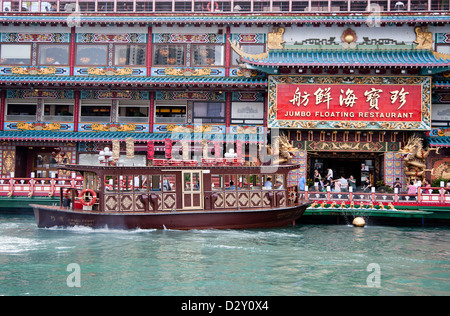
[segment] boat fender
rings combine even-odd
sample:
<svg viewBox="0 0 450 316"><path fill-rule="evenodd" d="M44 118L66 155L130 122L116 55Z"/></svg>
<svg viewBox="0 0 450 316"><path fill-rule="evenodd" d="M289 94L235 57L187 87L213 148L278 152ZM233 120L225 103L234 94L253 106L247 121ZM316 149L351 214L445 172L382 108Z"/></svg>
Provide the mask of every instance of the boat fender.
<svg viewBox="0 0 450 316"><path fill-rule="evenodd" d="M154 194L150 194L150 203L152 206L153 211L157 211L158 209L158 196Z"/></svg>
<svg viewBox="0 0 450 316"><path fill-rule="evenodd" d="M280 204L282 203L280 203L283 197L284 197L284 193L282 192L277 192L275 196L276 204L278 206L282 205Z"/></svg>
<svg viewBox="0 0 450 316"><path fill-rule="evenodd" d="M97 194L91 189L83 189L80 193L78 197L80 201L81 204L85 206L91 206L95 203L97 198ZM90 200L86 200L85 198L85 194L89 192L92 197Z"/></svg>
<svg viewBox="0 0 450 316"><path fill-rule="evenodd" d="M143 204L144 208L144 211L147 212L149 211L149 199L148 195L144 194L143 194L139 196L140 199Z"/></svg>
<svg viewBox="0 0 450 316"><path fill-rule="evenodd" d="M274 196L273 192L268 192L267 194L266 192L266 197L267 197L270 203L270 206L273 207L274 201Z"/></svg>
<svg viewBox="0 0 450 316"><path fill-rule="evenodd" d="M218 198L218 194L217 193L213 193L212 195L211 193L211 208L214 208L215 207L215 203Z"/></svg>

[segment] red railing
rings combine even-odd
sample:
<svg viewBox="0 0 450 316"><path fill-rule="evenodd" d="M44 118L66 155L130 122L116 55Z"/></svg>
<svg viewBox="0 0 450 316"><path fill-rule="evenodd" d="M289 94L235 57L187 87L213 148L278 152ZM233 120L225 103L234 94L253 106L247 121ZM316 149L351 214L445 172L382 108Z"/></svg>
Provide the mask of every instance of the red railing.
<svg viewBox="0 0 450 316"><path fill-rule="evenodd" d="M5 197L20 196L37 197L35 196L44 197L56 197L60 195L60 187L74 187L81 188L83 180L78 178L15 178L3 176L0 179L0 196Z"/></svg>
<svg viewBox="0 0 450 316"><path fill-rule="evenodd" d="M326 192L310 191L300 191L301 194L304 194L305 198L314 201L336 201L343 202L371 202L379 203L411 204L423 203L426 204L448 204L450 207L450 188L448 192L446 188L436 187L427 188L422 187L418 189L418 193L413 195L405 193L389 193L371 192L367 193L363 192L336 192L330 191Z"/></svg>

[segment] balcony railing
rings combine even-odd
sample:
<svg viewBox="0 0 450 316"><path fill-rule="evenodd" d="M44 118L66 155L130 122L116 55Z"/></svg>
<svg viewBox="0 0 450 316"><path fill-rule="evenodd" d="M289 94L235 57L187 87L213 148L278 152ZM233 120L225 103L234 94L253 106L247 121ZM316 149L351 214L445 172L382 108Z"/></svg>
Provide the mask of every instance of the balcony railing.
<svg viewBox="0 0 450 316"><path fill-rule="evenodd" d="M449 0L347 0L272 0L268 1L254 0L222 0L218 1L192 0L57 0L53 1L35 0L20 0L10 1L0 0L0 8L3 13L13 12L54 13L71 13L75 11L90 13L118 13L122 14L145 13L176 13L197 12L252 13L256 12L267 13L334 12L393 12L404 11L408 12L429 11L449 11Z"/></svg>

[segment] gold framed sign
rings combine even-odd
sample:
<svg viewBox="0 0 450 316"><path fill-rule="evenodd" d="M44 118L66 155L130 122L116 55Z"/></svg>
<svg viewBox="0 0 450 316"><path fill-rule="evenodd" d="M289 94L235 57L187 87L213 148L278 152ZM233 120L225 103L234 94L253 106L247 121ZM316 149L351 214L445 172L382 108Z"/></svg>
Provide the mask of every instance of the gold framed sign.
<svg viewBox="0 0 450 316"><path fill-rule="evenodd" d="M358 76L281 76L269 76L269 95L268 128L316 129L405 130L425 131L431 129L431 77L380 77Z"/></svg>

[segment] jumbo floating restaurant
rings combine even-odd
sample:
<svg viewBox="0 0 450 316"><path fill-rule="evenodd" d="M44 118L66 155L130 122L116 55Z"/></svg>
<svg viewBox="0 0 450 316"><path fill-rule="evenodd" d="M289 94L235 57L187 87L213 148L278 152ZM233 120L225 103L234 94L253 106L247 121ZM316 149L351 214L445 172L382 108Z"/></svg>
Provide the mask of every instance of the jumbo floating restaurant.
<svg viewBox="0 0 450 316"><path fill-rule="evenodd" d="M303 167L290 174L290 183L296 183L300 177L312 178L315 168L324 176L328 167L333 169L336 176L353 174L359 183L367 176L374 185L379 181L392 185L397 176L405 183L406 177L399 151L413 134L422 138L424 146L441 147L441 153L428 157L427 166L441 174L426 173L429 180L445 176L450 163L445 147L449 145L450 97L450 34L448 1L315 1L275 0L173 1L149 0L116 1L8 1L0 0L2 26L0 32L0 140L1 174L5 176L45 178L65 175L55 167L57 163L98 164L98 153L105 147L119 146L122 157L131 141L134 153L123 159L136 166L147 165L154 159L170 158L174 150L174 131L190 134L189 158L201 160L205 141L211 157L220 158L230 149L250 163L258 163L249 150L252 144L266 143L275 129L286 135L299 151L294 161Z"/></svg>

